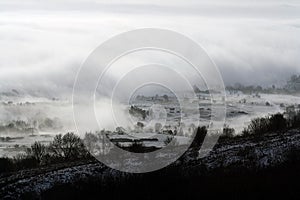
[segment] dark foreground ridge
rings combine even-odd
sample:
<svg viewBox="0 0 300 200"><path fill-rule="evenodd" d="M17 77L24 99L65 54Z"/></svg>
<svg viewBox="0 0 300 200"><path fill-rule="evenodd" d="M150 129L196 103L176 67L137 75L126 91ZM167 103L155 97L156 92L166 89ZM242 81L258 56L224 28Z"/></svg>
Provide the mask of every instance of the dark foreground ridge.
<svg viewBox="0 0 300 200"><path fill-rule="evenodd" d="M118 199L153 199L157 198L178 199L183 199L206 197L206 198L223 197L250 199L277 197L291 199L299 197L300 159L300 129L294 129L281 133L272 133L231 138L221 138L213 150L207 157L201 159L197 157L197 144L193 144L189 151L173 164L156 172L141 174L132 174L121 172L111 169L100 163L93 160L52 165L38 169L24 170L12 173L2 174L0 180L0 199L99 199L103 198Z"/></svg>

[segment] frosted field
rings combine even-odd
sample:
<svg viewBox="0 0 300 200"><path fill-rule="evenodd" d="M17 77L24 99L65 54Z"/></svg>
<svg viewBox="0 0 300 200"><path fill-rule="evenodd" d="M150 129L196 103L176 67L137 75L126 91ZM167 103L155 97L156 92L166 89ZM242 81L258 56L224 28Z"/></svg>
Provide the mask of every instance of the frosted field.
<svg viewBox="0 0 300 200"><path fill-rule="evenodd" d="M241 95L237 96L235 95L231 95L227 96L227 113L231 111L231 109L235 111L244 111L248 113L248 115L238 115L230 117L227 117L227 123L232 127L236 129L237 133L243 129L243 127L247 126L251 120L256 117L261 117L279 112L285 112L286 107L292 106L299 107L300 103L300 97L298 96L287 95L273 94L260 94L260 98L254 97L250 95ZM245 99L246 99L246 103L239 103L239 101ZM266 105L269 102L270 106Z"/></svg>
<svg viewBox="0 0 300 200"><path fill-rule="evenodd" d="M16 133L1 130L0 135L0 156L14 156L20 152L24 152L26 148L36 141L44 143L49 143L53 138L57 134L75 130L71 103L67 101L39 98L32 98L26 97L26 99L21 98L9 103L9 99L0 99L0 124L4 125L14 120L22 120L29 123L41 120L48 118L52 119L57 118L62 125L61 128L53 130L39 130L38 127L34 133L24 133L20 132ZM226 124L235 129L237 135L244 129L253 118L260 117L279 112L284 112L287 107L293 105L297 108L300 104L300 96L273 94L260 94L260 96L239 94L228 94L226 98ZM200 119L200 125L206 125L213 126L213 123L209 122L210 110L209 98L205 99L189 99L186 103L188 110L188 114L184 116L180 116L177 112L179 110L178 103L170 101L166 103L161 103L159 108L161 111L163 107L174 108L172 111L168 110L161 112L164 114L156 116L151 119L138 120L145 124L144 133L137 134L132 132L128 134L132 136L119 136L115 134L110 138L123 137L129 137L146 138L150 136L157 138L158 142L146 142L145 146L151 146L164 147L164 140L169 136L163 135L158 135L153 132L153 126L158 122L164 125L174 126L178 125L181 117L185 123L186 127L197 124ZM153 106L153 102L149 102L136 101L136 105L144 110L148 110ZM183 136L176 136L178 144L184 144L188 142L190 138ZM92 131L91 127L87 127L86 131ZM196 107L199 107L200 110L192 110ZM147 131L152 127L152 132ZM166 121L166 116L168 116Z"/></svg>
<svg viewBox="0 0 300 200"><path fill-rule="evenodd" d="M300 98L299 96L272 94L249 95L239 94L227 94L226 99L226 118L225 123L236 130L236 134L239 134L249 123L253 118L266 116L267 115L285 111L287 107L292 106L299 107L300 103ZM209 98L197 100L199 99L188 100L186 109L189 110L188 116L181 116L187 124L185 125L196 124L200 119L200 125L211 125L210 120L210 110L211 106ZM137 102L138 106L144 109L149 109L152 103ZM173 119L173 126L180 116L176 115L177 114L169 116L169 118ZM173 107L177 110L179 106L177 104L168 103L164 104L169 107ZM195 108L200 109L200 114L197 109L196 111ZM214 106L218 107L218 103ZM164 121L162 119L158 120Z"/></svg>

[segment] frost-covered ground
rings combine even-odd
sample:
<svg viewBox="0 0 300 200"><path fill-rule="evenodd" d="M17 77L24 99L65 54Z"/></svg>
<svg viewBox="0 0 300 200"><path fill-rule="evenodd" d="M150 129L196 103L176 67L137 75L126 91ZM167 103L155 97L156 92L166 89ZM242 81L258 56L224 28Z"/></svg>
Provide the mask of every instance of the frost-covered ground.
<svg viewBox="0 0 300 200"><path fill-rule="evenodd" d="M72 109L72 105L70 101L51 98L45 98L26 96L4 96L2 95L0 99L0 126L15 120L22 120L30 123L48 118L53 119L59 119L63 126L59 129L51 130L38 130L32 134L24 133L15 133L4 131L0 132L0 156L13 156L20 152L22 152L35 141L39 141L45 143L49 143L53 138L57 134L75 130ZM159 122L163 125L169 125L169 128L174 130L174 127L179 125L180 119L187 128L192 125L205 125L214 126L209 120L211 113L211 103L208 95L204 95L199 98L187 99L184 102L186 110L184 114L181 113L178 102L171 98L166 102L160 99L156 102L146 98L132 103L145 110L154 110L154 115L145 119L134 119L141 122L145 125L144 132L136 135L136 131L129 132L129 136L123 136L114 135L110 138L125 137L146 138L150 136L157 138L158 142L152 141L148 141L143 144L149 146L163 147L168 136L155 134L155 123ZM227 93L226 102L226 124L235 129L238 135L254 117L260 117L279 112L284 112L286 108L292 105L298 107L300 104L300 97L291 95L272 94L247 95L239 93L233 94ZM175 136L176 140L179 144L185 144L191 139L184 134L179 136ZM155 109L160 111L157 116ZM87 131L92 130L88 126Z"/></svg>
<svg viewBox="0 0 300 200"><path fill-rule="evenodd" d="M204 158L200 158L193 156L193 150L188 151L183 158L172 164L169 169L174 169L169 171L171 175L176 177L193 175L191 176L205 175L209 172L220 169L234 170L235 168L239 169L256 171L266 169L271 169L284 163L288 160L292 149L300 147L300 131L296 129L280 133L268 133L259 138L252 137L252 136L236 138L230 138L219 143L208 156ZM25 170L10 174L0 177L0 198L15 199L19 199L26 195L37 198L54 187L72 186L77 186L77 183L87 184L90 180L91 187L97 181L103 186L109 181L113 181L114 184L136 175L123 173L109 168L100 163L90 162L85 163L79 162L77 163L68 163L51 166L46 166L39 169ZM132 159L129 163L126 167L132 166ZM196 173L188 174L192 171ZM160 161L161 157L156 160Z"/></svg>
<svg viewBox="0 0 300 200"><path fill-rule="evenodd" d="M54 136L58 134L57 132L38 132L38 133L27 135L29 134L23 135L25 134L14 134L10 137L6 135L7 136L2 136L1 135L2 139L0 143L0 157L11 157L15 156L19 153L25 152L27 147L28 147L37 141L42 143L47 144L53 140Z"/></svg>
<svg viewBox="0 0 300 200"><path fill-rule="evenodd" d="M300 103L300 96L287 95L277 94L267 94L249 95L237 93L238 94L230 94L228 93L226 97L226 124L235 129L237 134L241 133L244 127L246 127L253 118L266 116L267 115L285 111L287 107L292 106L299 107ZM209 98L206 94L205 96L195 99L190 100L182 107L185 107L188 113L180 116L176 112L176 110L180 110L179 105L176 103L171 102L161 103L164 107L169 108L175 108L175 113L174 114L170 114L169 119L176 119L180 118L187 124L184 124L188 126L192 124L196 124L200 121L200 125L214 125L210 123L211 109L212 104ZM136 105L143 109L149 109L153 104L151 101L145 102L138 101ZM174 121L169 124L176 125L178 121ZM217 107L221 105L215 104L213 105ZM164 121L162 118L156 121ZM145 121L146 125L148 123L146 119ZM199 112L195 108L200 110Z"/></svg>
<svg viewBox="0 0 300 200"><path fill-rule="evenodd" d="M227 124L236 129L238 134L244 127L248 125L251 120L256 117L261 117L279 112L285 112L286 108L292 105L298 107L300 103L300 97L298 96L287 95L275 94L260 94L259 97L252 95L246 95L242 94L238 95L227 95ZM248 114L238 114L242 111ZM233 111L233 116L232 114Z"/></svg>

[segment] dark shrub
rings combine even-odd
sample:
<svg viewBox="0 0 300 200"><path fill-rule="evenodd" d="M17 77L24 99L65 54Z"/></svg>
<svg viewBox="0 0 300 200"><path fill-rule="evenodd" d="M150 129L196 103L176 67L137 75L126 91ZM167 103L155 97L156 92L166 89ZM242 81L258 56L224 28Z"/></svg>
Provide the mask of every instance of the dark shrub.
<svg viewBox="0 0 300 200"><path fill-rule="evenodd" d="M173 140L173 137L168 137L164 140L164 144L167 145Z"/></svg>
<svg viewBox="0 0 300 200"><path fill-rule="evenodd" d="M223 129L223 135L222 133L221 138L230 138L234 137L235 131L235 129L233 128L231 128L227 125L225 125Z"/></svg>
<svg viewBox="0 0 300 200"><path fill-rule="evenodd" d="M287 116L287 120L284 115L280 113L279 113L269 116L260 118L256 118L252 120L251 121L247 128L244 129L242 133L244 134L242 135L247 135L256 134L261 135L270 132L279 131L283 131L292 126L293 122L291 122L290 117L291 116Z"/></svg>
<svg viewBox="0 0 300 200"><path fill-rule="evenodd" d="M143 129L144 128L144 124L141 122L137 122L137 127L141 129Z"/></svg>
<svg viewBox="0 0 300 200"><path fill-rule="evenodd" d="M0 173L12 171L13 167L14 167L13 163L11 159L2 157L1 159L0 157Z"/></svg>
<svg viewBox="0 0 300 200"><path fill-rule="evenodd" d="M244 136L246 136L250 135L250 130L249 132L248 128L244 128L242 132L243 137Z"/></svg>
<svg viewBox="0 0 300 200"><path fill-rule="evenodd" d="M149 115L149 111L147 111L137 107L138 106L131 106L129 110L129 114L131 114L133 116L144 119L148 116L146 115Z"/></svg>
<svg viewBox="0 0 300 200"><path fill-rule="evenodd" d="M267 118L256 118L252 120L251 121L251 122L249 126L248 125L248 129L250 133L251 134L259 134L261 135L269 131L269 119Z"/></svg>
<svg viewBox="0 0 300 200"><path fill-rule="evenodd" d="M299 128L300 126L300 111L297 111L291 120L291 126L294 128Z"/></svg>
<svg viewBox="0 0 300 200"><path fill-rule="evenodd" d="M27 154L20 154L16 156L15 156L13 160L14 164L16 169L21 170L23 169L34 168L40 165L39 164L39 163L34 157L26 155Z"/></svg>
<svg viewBox="0 0 300 200"><path fill-rule="evenodd" d="M128 147L128 151L136 153L141 153L145 152L145 148L142 142L139 142L135 141Z"/></svg>
<svg viewBox="0 0 300 200"><path fill-rule="evenodd" d="M277 114L271 115L271 117L269 119L269 124L270 130L268 131L278 131L283 130L287 128L287 121L282 114L278 113Z"/></svg>
<svg viewBox="0 0 300 200"><path fill-rule="evenodd" d="M53 142L52 141L49 147L49 150L53 156L53 157L58 158L62 158L64 157L63 144L62 135L60 134L55 136Z"/></svg>
<svg viewBox="0 0 300 200"><path fill-rule="evenodd" d="M68 133L62 136L61 134L60 134L56 136L55 137L49 148L53 156L57 158L63 158L68 160L72 160L85 157L87 154L84 144L80 138L73 133Z"/></svg>
<svg viewBox="0 0 300 200"><path fill-rule="evenodd" d="M27 150L27 156L35 158L38 163L41 164L44 159L44 155L45 156L47 152L46 151L46 146L42 144L39 142L35 142L33 145L30 146L32 147Z"/></svg>

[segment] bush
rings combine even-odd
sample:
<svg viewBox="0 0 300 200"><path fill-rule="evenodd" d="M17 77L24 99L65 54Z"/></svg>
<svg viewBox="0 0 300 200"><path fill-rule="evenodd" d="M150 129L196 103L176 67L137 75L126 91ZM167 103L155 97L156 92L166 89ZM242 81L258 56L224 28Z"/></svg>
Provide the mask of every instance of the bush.
<svg viewBox="0 0 300 200"><path fill-rule="evenodd" d="M173 137L168 137L164 140L164 144L167 145L172 141Z"/></svg>
<svg viewBox="0 0 300 200"><path fill-rule="evenodd" d="M132 152L137 153L141 153L145 152L145 148L142 142L140 142L134 141L128 148L129 151Z"/></svg>
<svg viewBox="0 0 300 200"><path fill-rule="evenodd" d="M49 150L53 156L53 157L58 158L63 158L64 156L63 148L63 144L62 135L60 134L55 136L53 142L52 141L49 147Z"/></svg>
<svg viewBox="0 0 300 200"><path fill-rule="evenodd" d="M234 137L235 131L235 129L233 128L231 128L227 125L225 125L223 129L223 134L220 136L224 138L229 138Z"/></svg>
<svg viewBox="0 0 300 200"><path fill-rule="evenodd" d="M130 114L135 117L140 118L144 120L149 114L149 111L147 111L137 107L138 106L131 106L129 110L129 114Z"/></svg>
<svg viewBox="0 0 300 200"><path fill-rule="evenodd" d="M244 136L246 136L250 135L250 130L249 132L248 128L244 128L242 132L243 137Z"/></svg>
<svg viewBox="0 0 300 200"><path fill-rule="evenodd" d="M44 161L44 158L47 153L46 150L46 146L42 144L39 142L35 142L27 151L27 156L32 157L40 164Z"/></svg>
<svg viewBox="0 0 300 200"><path fill-rule="evenodd" d="M19 170L25 169L32 168L39 166L39 162L32 156L25 154L19 154L13 158L14 168L14 169Z"/></svg>
<svg viewBox="0 0 300 200"><path fill-rule="evenodd" d="M273 114L273 115L261 118L256 118L252 120L251 121L247 128L244 129L242 133L244 134L242 135L247 135L256 134L261 135L270 132L278 131L282 131L290 127L292 123L283 116L283 114L279 113L275 114Z"/></svg>
<svg viewBox="0 0 300 200"><path fill-rule="evenodd" d="M78 159L90 159L90 155L86 149L82 140L77 136L73 133L68 133L62 136L61 134L55 136L53 142L48 145L44 145L39 142L32 144L30 148L28 148L25 154L18 154L13 158L0 158L0 173L18 170L34 168L46 164L50 164L57 163L63 161L72 161Z"/></svg>
<svg viewBox="0 0 300 200"><path fill-rule="evenodd" d="M291 127L294 128L299 128L300 126L300 111L297 111L290 121Z"/></svg>
<svg viewBox="0 0 300 200"><path fill-rule="evenodd" d="M0 173L12 171L12 170L14 166L12 160L8 158L0 158Z"/></svg>
<svg viewBox="0 0 300 200"><path fill-rule="evenodd" d="M249 126L248 125L248 129L250 133L251 134L257 134L261 135L269 131L269 122L268 118L256 118L252 120L251 121L251 122Z"/></svg>
<svg viewBox="0 0 300 200"><path fill-rule="evenodd" d="M72 160L85 157L88 154L85 148L84 144L80 138L73 133L68 133L62 136L61 134L60 134L56 136L55 137L49 148L54 157L58 158L62 158L70 160Z"/></svg>
<svg viewBox="0 0 300 200"><path fill-rule="evenodd" d="M282 114L278 113L277 114L271 115L271 117L269 119L269 129L270 127L269 131L276 131L283 130L287 128L287 121Z"/></svg>

